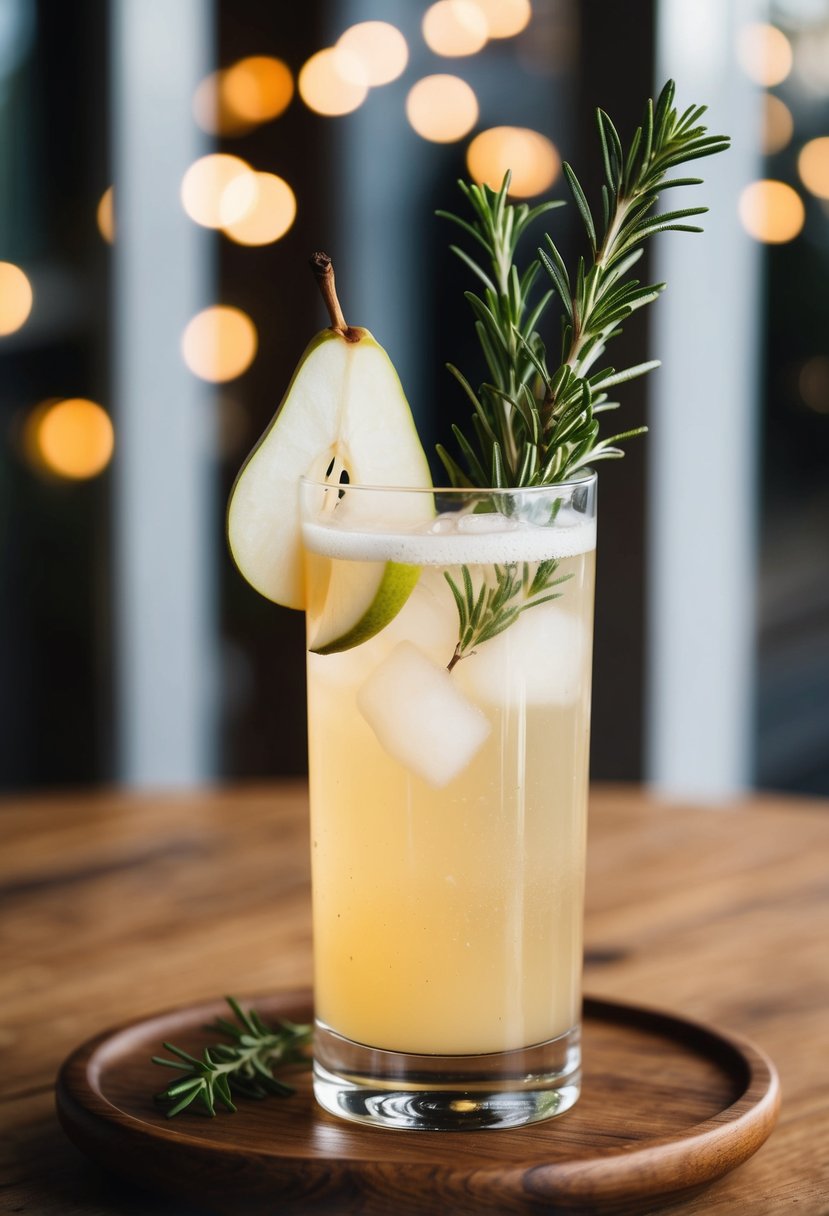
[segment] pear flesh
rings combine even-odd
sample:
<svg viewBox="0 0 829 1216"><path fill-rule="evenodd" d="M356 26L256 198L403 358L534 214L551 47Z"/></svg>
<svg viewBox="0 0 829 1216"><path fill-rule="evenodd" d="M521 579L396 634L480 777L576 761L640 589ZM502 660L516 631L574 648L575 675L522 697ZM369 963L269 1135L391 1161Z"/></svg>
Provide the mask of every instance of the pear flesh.
<svg viewBox="0 0 829 1216"><path fill-rule="evenodd" d="M359 645L373 637L394 619L408 599L420 575L420 567L390 561L385 563L343 563L332 573L322 617L309 641L309 648L313 653L324 655L340 653ZM374 583L368 581L369 566L374 568Z"/></svg>
<svg viewBox="0 0 829 1216"><path fill-rule="evenodd" d="M345 470L351 483L380 486L431 487L428 465L399 378L385 351L366 329L348 329L348 336L332 328L320 332L307 347L275 416L240 471L230 496L227 526L230 551L242 575L261 595L288 608L305 609L299 494L300 477L324 482L330 468ZM348 635L350 647L379 631L402 607L416 582L416 568L392 563L336 563L339 570L354 565L346 580L351 589L330 587L332 601L318 630L320 652L335 653ZM413 522L430 517L434 510L431 495L412 496L408 509Z"/></svg>

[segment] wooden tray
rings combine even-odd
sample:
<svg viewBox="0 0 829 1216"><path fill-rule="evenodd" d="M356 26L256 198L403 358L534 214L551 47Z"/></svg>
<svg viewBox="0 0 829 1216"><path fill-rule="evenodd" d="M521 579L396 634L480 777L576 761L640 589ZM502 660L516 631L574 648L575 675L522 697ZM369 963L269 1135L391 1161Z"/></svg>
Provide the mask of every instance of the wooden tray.
<svg viewBox="0 0 829 1216"><path fill-rule="evenodd" d="M426 1213L534 1212L567 1209L645 1212L641 1201L677 1196L722 1176L751 1156L771 1133L779 1109L779 1086L773 1065L756 1047L701 1024L638 1007L587 998L585 1005L583 1094L576 1106L560 1118L513 1130L431 1133L378 1130L337 1120L315 1106L307 1073L300 1074L296 1096L259 1102L241 1101L238 1112L210 1118L189 1112L168 1121L151 1100L167 1079L149 1060L165 1038L196 1053L213 1038L202 1027L226 1009L221 1001L166 1013L102 1034L76 1050L65 1062L58 1077L57 1104L62 1125L75 1144L102 1165L146 1186L202 1205L211 1213L357 1213L380 1216ZM252 1000L263 1016L311 1020L311 996L306 990Z"/></svg>

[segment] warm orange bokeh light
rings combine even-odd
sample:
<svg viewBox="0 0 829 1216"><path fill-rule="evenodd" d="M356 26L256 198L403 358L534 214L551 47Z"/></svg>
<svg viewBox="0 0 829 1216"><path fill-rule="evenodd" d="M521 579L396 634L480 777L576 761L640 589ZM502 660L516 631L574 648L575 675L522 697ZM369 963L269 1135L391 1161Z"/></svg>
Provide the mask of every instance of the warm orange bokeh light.
<svg viewBox="0 0 829 1216"><path fill-rule="evenodd" d="M7 336L19 330L26 322L31 312L33 303L33 292L29 280L23 271L13 263L0 262L0 337Z"/></svg>
<svg viewBox="0 0 829 1216"><path fill-rule="evenodd" d="M294 83L291 71L283 61L270 56L252 56L240 60L225 71L219 86L222 107L230 113L241 123L261 123L274 119L283 113L289 105L294 93Z"/></svg>
<svg viewBox="0 0 829 1216"><path fill-rule="evenodd" d="M764 106L762 136L762 150L765 155L772 155L780 151L787 146L792 137L794 126L793 118L790 110L780 98L767 94L764 99Z"/></svg>
<svg viewBox="0 0 829 1216"><path fill-rule="evenodd" d="M499 188L508 169L512 172L510 195L519 198L528 198L542 193L550 187L560 172L561 161L554 144L540 133L527 128L497 127L483 131L472 140L467 152L467 165L472 178L479 183L485 183L495 189Z"/></svg>
<svg viewBox="0 0 829 1216"><path fill-rule="evenodd" d="M364 76L364 82L371 87L382 86L398 78L404 71L408 61L408 47L404 36L395 26L383 21L366 21L355 25L346 30L337 41L337 46L354 56L360 62Z"/></svg>
<svg viewBox="0 0 829 1216"><path fill-rule="evenodd" d="M207 308L193 317L185 329L182 339L182 352L186 365L194 374L207 381L221 383L234 379L246 371L255 357L258 345L257 331L251 318L241 310L231 306L215 305Z"/></svg>
<svg viewBox="0 0 829 1216"><path fill-rule="evenodd" d="M101 236L110 244L114 243L115 233L114 202L114 191L112 185L104 191L99 202L96 213L96 220Z"/></svg>
<svg viewBox="0 0 829 1216"><path fill-rule="evenodd" d="M822 199L829 199L829 137L823 136L808 141L802 148L798 157L798 169L802 182L811 193Z"/></svg>
<svg viewBox="0 0 829 1216"><path fill-rule="evenodd" d="M463 138L475 126L479 110L476 95L470 86L459 77L443 74L422 78L411 88L406 101L406 115L415 132L423 138L435 142L443 143L454 142Z"/></svg>
<svg viewBox="0 0 829 1216"><path fill-rule="evenodd" d="M805 211L803 203L796 191L785 183L773 180L763 180L752 183L743 190L739 200L739 215L745 229L752 237L764 243L779 244L793 240L801 232L805 218Z"/></svg>
<svg viewBox="0 0 829 1216"><path fill-rule="evenodd" d="M368 84L365 71L359 58L345 48L338 46L324 49L309 58L300 71L298 79L299 94L309 109L326 116L340 116L356 110L364 101L368 92Z"/></svg>
<svg viewBox="0 0 829 1216"><path fill-rule="evenodd" d="M768 24L755 23L744 26L739 32L737 39L737 56L743 70L750 79L765 87L772 87L782 82L789 75L793 61L792 47L786 35L776 27Z"/></svg>
<svg viewBox="0 0 829 1216"><path fill-rule="evenodd" d="M446 57L460 57L474 54L482 49L488 39L488 22L481 8L472 0L438 0L425 12L422 23L422 33L427 46L436 54Z"/></svg>
<svg viewBox="0 0 829 1216"><path fill-rule="evenodd" d="M71 398L44 404L32 413L28 427L27 444L36 467L43 468L55 476L75 480L84 480L98 475L110 462L114 447L114 434L112 422L105 410L98 403L82 398Z"/></svg>
<svg viewBox="0 0 829 1216"><path fill-rule="evenodd" d="M182 182L181 195L183 206L190 218L205 227L218 228L241 217L251 204L255 195L255 175L249 164L240 158L224 154L211 154L197 160L187 171ZM226 189L240 177L247 180L250 189L245 200L238 188L235 193L238 210L230 215L224 196Z"/></svg>
<svg viewBox="0 0 829 1216"><path fill-rule="evenodd" d="M530 0L473 0L474 4L481 10L487 22L489 37L495 39L513 37L526 28L532 16L532 8Z"/></svg>
<svg viewBox="0 0 829 1216"><path fill-rule="evenodd" d="M238 114L229 108L224 97L224 83L228 70L222 69L213 72L201 81L194 94L192 106L194 118L201 129L210 134L226 137L242 136L254 128L255 123L240 118Z"/></svg>
<svg viewBox="0 0 829 1216"><path fill-rule="evenodd" d="M286 181L274 174L261 172L255 174L255 193L252 201L248 192L248 181L244 178L238 178L229 185L223 195L222 207L238 217L223 226L224 233L238 244L253 246L269 244L281 238L292 226L296 213L296 199L293 191ZM239 190L245 192L238 201L235 196ZM240 205L243 209L239 215Z"/></svg>

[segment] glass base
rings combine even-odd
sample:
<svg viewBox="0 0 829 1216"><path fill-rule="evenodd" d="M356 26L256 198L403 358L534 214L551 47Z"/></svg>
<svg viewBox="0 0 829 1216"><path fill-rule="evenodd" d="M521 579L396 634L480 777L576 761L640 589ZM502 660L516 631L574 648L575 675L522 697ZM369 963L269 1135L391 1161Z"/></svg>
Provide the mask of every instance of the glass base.
<svg viewBox="0 0 829 1216"><path fill-rule="evenodd" d="M560 1115L573 1106L580 1094L580 1027L576 1027L565 1034L541 1044L515 1051L459 1056L411 1054L371 1048L344 1038L318 1020L315 1028L313 1084L316 1100L326 1111L339 1117L380 1127L427 1131L492 1129L521 1126Z"/></svg>

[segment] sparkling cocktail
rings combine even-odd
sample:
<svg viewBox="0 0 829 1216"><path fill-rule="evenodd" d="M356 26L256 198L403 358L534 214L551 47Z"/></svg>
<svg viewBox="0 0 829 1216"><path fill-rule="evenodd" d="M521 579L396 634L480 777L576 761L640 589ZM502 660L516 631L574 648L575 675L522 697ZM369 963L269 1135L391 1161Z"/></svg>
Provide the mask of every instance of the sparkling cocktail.
<svg viewBox="0 0 829 1216"><path fill-rule="evenodd" d="M317 1089L321 1102L339 1114L408 1126L482 1126L525 1122L566 1109L578 1095L578 1054L595 529L595 479L573 485L500 494L303 487L307 581L309 746L312 813ZM378 579L389 562L420 570L414 589L391 623L370 639L339 653L313 653L339 592L371 565ZM480 608L477 634L500 628L456 657L467 593Z"/></svg>

